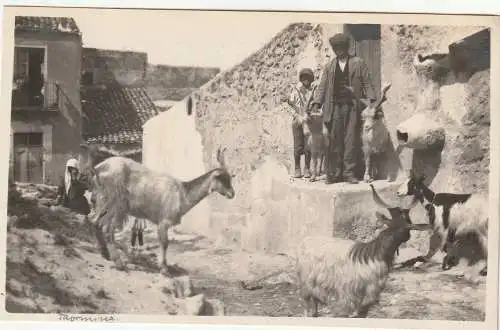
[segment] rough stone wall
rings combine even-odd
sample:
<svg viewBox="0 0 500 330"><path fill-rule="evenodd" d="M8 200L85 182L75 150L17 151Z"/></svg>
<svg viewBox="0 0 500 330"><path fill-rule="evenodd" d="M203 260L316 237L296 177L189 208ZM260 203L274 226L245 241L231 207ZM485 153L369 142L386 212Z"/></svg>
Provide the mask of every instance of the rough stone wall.
<svg viewBox="0 0 500 330"><path fill-rule="evenodd" d="M265 155L272 155L288 167L291 165L292 150L291 118L277 107L290 92L292 85L297 83L299 70L304 66L311 67L319 79L322 67L332 55L330 48L325 37L342 30L342 25L316 25L298 22L287 27L274 37L269 43L235 67L220 74L192 95L195 103L197 130L201 133L204 150L204 162L209 166L215 150L219 144L227 146L226 159L231 172L235 174L234 185L237 195L231 203L224 202L220 205L233 207L235 212L248 212L250 208L249 183L255 169L260 166ZM220 196L211 196L216 211Z"/></svg>
<svg viewBox="0 0 500 330"><path fill-rule="evenodd" d="M446 129L447 136L440 167L432 186L435 190L476 191L484 191L488 190L490 109L489 102L489 70L477 72L468 81L460 82L450 73L439 83L433 83L418 76L412 64L416 54L448 53L448 45L484 28L473 26L408 26L382 25L382 81L392 81L392 87L388 95L388 100L384 106L388 126L393 127L420 111L426 112ZM405 163L407 167L412 161Z"/></svg>
<svg viewBox="0 0 500 330"><path fill-rule="evenodd" d="M326 38L343 29L342 25L318 25L300 23L287 26L266 45L237 66L220 74L192 95L196 105L197 127L203 139L205 164L209 165L213 152L219 143L228 146L226 157L233 173L237 195L234 203L221 203L226 207L230 204L240 212L250 211L249 181L265 155L272 155L289 168L292 160L292 136L289 117L278 109L279 101L289 93L291 85L297 81L297 71L304 66L311 66L319 79L322 66L333 56ZM487 188L487 174L481 173L488 168L488 143L485 137L489 135L489 96L488 72L479 72L467 82L459 86L453 83L439 88L419 79L411 64L417 53L447 52L448 45L481 29L480 27L395 26L382 25L382 82L391 81L393 86L388 94L388 100L384 107L388 126L394 139L396 126L419 111L431 111L436 114L435 118L445 125L448 136L440 172L435 184L441 189L465 190ZM470 116L482 117L482 122L472 123L466 120L455 122L449 111L458 107L465 107ZM463 103L450 102L453 98L462 95ZM216 211L219 197L215 195L212 199Z"/></svg>
<svg viewBox="0 0 500 330"><path fill-rule="evenodd" d="M159 100L172 100L179 101L216 76L220 72L220 68L188 67L180 67L164 65L157 65L149 64L147 71L147 76L145 80L145 85L150 96L154 101Z"/></svg>
<svg viewBox="0 0 500 330"><path fill-rule="evenodd" d="M290 117L278 106L297 81L298 70L305 66L311 67L319 79L323 65L333 56L327 41L329 36L344 29L342 25L317 25L301 23L287 26L266 45L237 66L221 73L191 95L194 105L193 113L189 112L189 98L149 121L145 128L144 150L145 160L182 179L192 178L214 167L214 154L218 146L228 147L225 154L228 167L232 174L236 197L230 200L216 194L209 195L205 211L188 217L187 226L199 233L234 242L247 249L282 251L293 244L293 239L307 232L315 233L333 230L335 235L367 240L375 235L372 215L375 209L367 186L360 184L352 195L347 195L342 186L329 187L288 182L288 174L292 161L292 137ZM489 71L478 72L466 82L458 84L451 79L445 84L437 85L419 78L412 64L415 55L447 51L447 45L476 31L481 28L455 28L382 26L382 81L393 82L384 107L387 124L393 138L398 124L421 111L429 112L431 117L445 126L448 135L441 166L432 187L441 191L453 188L457 190L482 189L487 185L489 126ZM414 241L407 244L417 247L424 252L428 239L425 233L416 233ZM411 216L419 223L424 216L422 207L415 207ZM395 193L381 191L385 199L395 199ZM267 189L275 192L258 196ZM188 136L189 140L178 139L180 135ZM192 166L201 162L204 166ZM390 190L397 188L395 182Z"/></svg>

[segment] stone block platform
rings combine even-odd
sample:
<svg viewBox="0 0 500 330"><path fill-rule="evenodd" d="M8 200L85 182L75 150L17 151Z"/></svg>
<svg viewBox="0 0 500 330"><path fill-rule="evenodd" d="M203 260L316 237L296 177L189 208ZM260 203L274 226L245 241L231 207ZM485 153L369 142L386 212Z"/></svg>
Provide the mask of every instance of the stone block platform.
<svg viewBox="0 0 500 330"><path fill-rule="evenodd" d="M311 183L304 180L282 181L273 179L270 190L267 195L254 200L251 211L242 235L242 247L249 250L256 250L281 253L289 253L301 238L307 235L328 235L345 238L363 240L372 238L376 229L382 226L376 222L375 211L379 210L390 215L374 203L369 185L361 182L356 185L341 183L330 185L320 182ZM401 182L378 181L373 184L381 196L390 203L397 200L395 193Z"/></svg>
<svg viewBox="0 0 500 330"><path fill-rule="evenodd" d="M224 246L228 244L250 251L291 254L300 239L307 235L325 235L364 241L373 238L382 225L376 221L375 212L380 211L389 216L388 211L380 207L374 202L369 184L362 182L358 184L339 183L328 185L322 181L310 182L305 179L291 179L286 169L278 162L268 159L254 174L252 181L252 197L250 211L239 213L211 212L209 221L205 230L196 231L214 240L216 245ZM401 200L395 194L403 180L391 182L382 180L373 182L376 190L383 199L393 205L408 205L412 197ZM413 222L426 222L423 207L418 204L410 213ZM416 233L411 235L417 237L426 233Z"/></svg>

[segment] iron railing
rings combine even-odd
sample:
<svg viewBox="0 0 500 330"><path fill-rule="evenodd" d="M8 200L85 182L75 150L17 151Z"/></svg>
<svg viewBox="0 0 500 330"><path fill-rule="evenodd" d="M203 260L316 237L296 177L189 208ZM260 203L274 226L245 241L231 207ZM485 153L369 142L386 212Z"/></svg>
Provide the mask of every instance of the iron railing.
<svg viewBox="0 0 500 330"><path fill-rule="evenodd" d="M42 88L39 87L32 83L27 82L25 83L14 83L12 93L12 110L58 110L59 108L61 89L58 83L49 81L45 81Z"/></svg>

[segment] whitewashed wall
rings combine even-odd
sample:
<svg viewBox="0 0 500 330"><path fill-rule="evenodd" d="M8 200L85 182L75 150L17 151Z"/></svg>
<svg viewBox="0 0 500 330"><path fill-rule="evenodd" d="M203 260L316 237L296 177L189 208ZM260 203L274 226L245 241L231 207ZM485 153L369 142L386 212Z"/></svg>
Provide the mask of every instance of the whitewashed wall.
<svg viewBox="0 0 500 330"><path fill-rule="evenodd" d="M187 102L184 100L177 103L167 111L160 114L150 119L143 127L143 163L150 168L157 171L170 174L182 181L188 181L197 177L206 172L203 159L201 136L196 129L195 124L195 109L193 108L192 115L188 116L187 111ZM182 221L182 228L191 231L202 233L206 233L209 229L210 210L208 202L205 200L201 202L185 215Z"/></svg>

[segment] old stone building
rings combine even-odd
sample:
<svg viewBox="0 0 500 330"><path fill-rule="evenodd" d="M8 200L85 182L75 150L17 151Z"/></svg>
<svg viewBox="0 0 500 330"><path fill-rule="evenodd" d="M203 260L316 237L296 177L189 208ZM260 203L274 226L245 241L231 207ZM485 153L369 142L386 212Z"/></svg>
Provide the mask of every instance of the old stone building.
<svg viewBox="0 0 500 330"><path fill-rule="evenodd" d="M80 86L80 67L82 47L82 37L78 27L72 18L60 17L32 17L18 16L15 20L15 40L11 119L11 133L10 174L16 181L38 183L57 184L64 167L66 160L77 153L82 135L82 115L79 90Z"/></svg>

